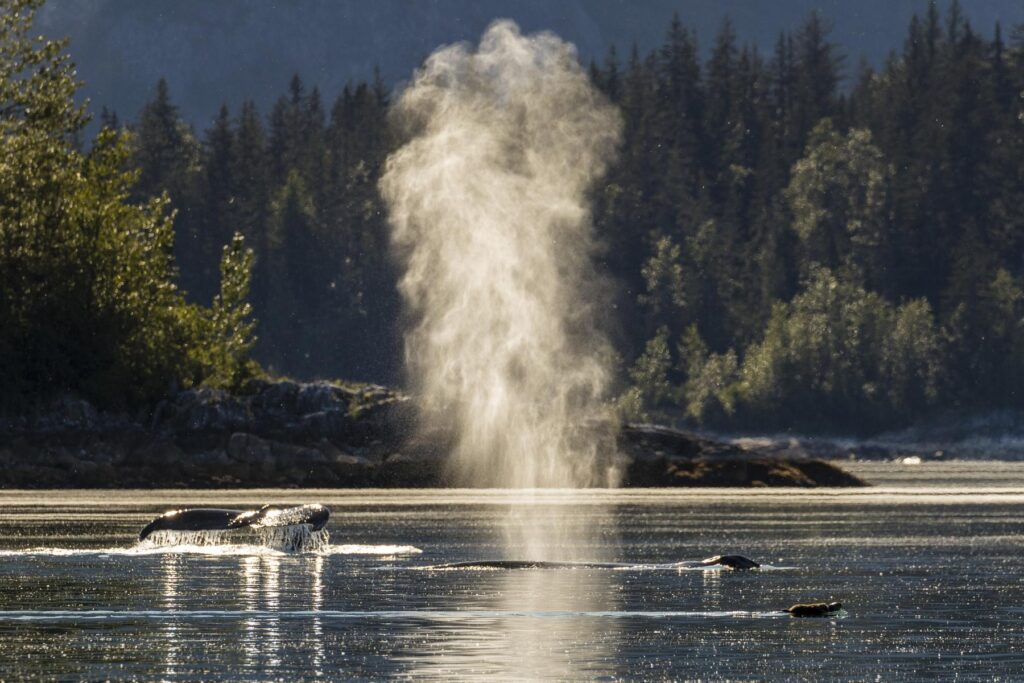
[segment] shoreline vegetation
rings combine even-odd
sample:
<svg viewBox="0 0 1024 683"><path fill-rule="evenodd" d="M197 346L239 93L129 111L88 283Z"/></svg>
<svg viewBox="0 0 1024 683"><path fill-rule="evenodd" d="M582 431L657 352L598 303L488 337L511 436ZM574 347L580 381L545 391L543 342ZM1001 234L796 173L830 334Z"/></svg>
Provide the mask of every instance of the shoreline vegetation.
<svg viewBox="0 0 1024 683"><path fill-rule="evenodd" d="M35 415L0 420L0 488L166 488L337 487L444 487L452 484L445 465L451 437L440 431L425 433L417 428L415 410L409 396L375 385L350 386L338 383L252 380L241 394L206 388L184 391L134 418L122 413L100 412L84 400L65 398ZM864 486L861 480L820 459L756 448L749 449L656 425L624 425L619 428L609 423L588 426L609 437L604 448L613 449L624 487L702 486Z"/></svg>

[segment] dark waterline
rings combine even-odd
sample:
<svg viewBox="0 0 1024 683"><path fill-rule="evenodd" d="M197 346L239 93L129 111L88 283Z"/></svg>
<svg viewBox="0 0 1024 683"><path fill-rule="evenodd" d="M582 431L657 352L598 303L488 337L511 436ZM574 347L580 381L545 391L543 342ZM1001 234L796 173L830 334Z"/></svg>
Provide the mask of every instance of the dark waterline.
<svg viewBox="0 0 1024 683"><path fill-rule="evenodd" d="M593 538L581 540L573 554L641 566L424 572L423 566L482 559L510 559L500 532L519 493L494 491L0 492L0 680L38 678L255 679L412 677L418 679L784 679L794 677L848 679L1016 678L1024 669L1024 600L1020 596L1024 478L1021 467L973 488L956 487L951 468L925 471L909 486L903 469L890 471L893 487L853 491L688 491L550 492L537 497L540 524L581 517L592 522ZM241 545L188 552L133 549L133 537L154 512L179 505L237 505L270 502L323 502L331 507L332 546L323 554L295 556ZM745 572L673 570L672 563L721 553L741 553L780 568ZM795 602L841 600L848 609L826 619L793 619L777 611Z"/></svg>

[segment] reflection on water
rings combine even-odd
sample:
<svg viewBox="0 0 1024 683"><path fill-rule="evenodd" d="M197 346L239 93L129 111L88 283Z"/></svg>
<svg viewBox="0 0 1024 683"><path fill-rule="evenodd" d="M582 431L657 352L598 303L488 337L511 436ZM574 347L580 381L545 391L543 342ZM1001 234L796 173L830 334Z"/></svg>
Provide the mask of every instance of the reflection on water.
<svg viewBox="0 0 1024 683"><path fill-rule="evenodd" d="M172 505L253 504L240 493L167 494L67 493L58 506L49 494L0 493L0 679L274 680L406 677L418 680L737 679L1014 680L1024 668L1024 609L1018 599L1023 545L1024 489L1004 485L996 495L956 488L843 492L581 492L557 501L538 496L536 525L558 520L587 526L593 532L575 541L562 557L622 563L601 566L511 570L429 570L426 566L527 555L526 546L507 551L495 542L521 495L501 492L304 493L331 506L334 544L318 553L287 554L253 546L135 549L134 534L159 508ZM748 572L688 570L673 563L721 553L743 553L775 568ZM790 603L841 600L848 612L828 619L793 619L778 611ZM294 494L268 492L260 497L278 500Z"/></svg>
<svg viewBox="0 0 1024 683"><path fill-rule="evenodd" d="M319 677L325 671L324 628L320 615L324 607L324 573L327 556L318 555L296 558L271 553L240 557L229 556L215 567L203 566L202 556L169 553L160 556L160 612L140 612L134 618L152 618L158 623L161 640L162 672L167 679L187 678L192 669L188 667L195 655L193 648L203 643L196 640L196 632L212 619L233 614L239 615L239 666L241 670L255 672L276 670L283 666L285 648L298 646L308 650L308 672ZM308 622L293 630L284 617L294 614L308 615ZM117 619L118 613L112 610L107 616ZM103 612L94 612L96 618Z"/></svg>
<svg viewBox="0 0 1024 683"><path fill-rule="evenodd" d="M311 668L313 676L318 679L323 677L325 668L324 640L324 633L322 621L319 613L324 609L324 592L323 575L325 559L321 556L316 556L309 562L310 594L310 607L316 615L312 617L311 638L311 647L313 654L311 661Z"/></svg>
<svg viewBox="0 0 1024 683"><path fill-rule="evenodd" d="M179 674L182 640L180 632L181 628L181 622L171 616L180 609L179 594L181 587L181 565L183 561L182 557L177 555L165 555L161 560L163 587L161 604L164 610L170 617L163 624L162 635L166 645L164 652L164 671L167 678L172 679Z"/></svg>
<svg viewBox="0 0 1024 683"><path fill-rule="evenodd" d="M609 572L590 572L585 581L581 581L576 570L567 571L535 572L531 571L506 573L503 587L504 609L513 613L525 613L528 618L506 617L503 625L510 635L507 657L508 666L499 672L504 677L528 680L547 678L566 679L581 676L590 663L614 661L615 655L609 645L614 642L618 623L586 618L534 619L529 615L544 611L575 613L594 611L614 611L619 607L610 588L613 580Z"/></svg>
<svg viewBox="0 0 1024 683"><path fill-rule="evenodd" d="M456 616L415 628L433 644L400 657L414 679L476 680L484 676L515 680L562 679L578 678L589 663L613 661L616 624L586 617L586 613L616 611L617 601L610 572L579 569L560 571L522 571L498 572L489 582L490 591L472 604L475 611L492 611L496 617ZM611 505L598 503L575 509L562 503L574 492L550 489L528 489L508 501L501 525L504 544L498 555L474 558L566 562L599 561L609 559L610 546L601 541L616 524ZM456 580L473 581L461 572L453 573Z"/></svg>
<svg viewBox="0 0 1024 683"><path fill-rule="evenodd" d="M260 567L262 558L258 556L242 558L243 589L240 596L243 609L250 612L260 609L261 579ZM260 628L258 618L246 618L242 623L244 634L242 641L243 660L248 668L257 668L261 653Z"/></svg>
<svg viewBox="0 0 1024 683"><path fill-rule="evenodd" d="M262 557L260 569L263 581L261 592L265 611L270 615L265 618L263 631L259 639L261 644L261 669L276 669L281 665L280 653L281 643L280 618L275 614L281 609L280 576L280 560L276 557Z"/></svg>
<svg viewBox="0 0 1024 683"><path fill-rule="evenodd" d="M723 606L723 571L704 571L700 573L702 581L702 590L703 604L711 611L721 611L729 608Z"/></svg>
<svg viewBox="0 0 1024 683"><path fill-rule="evenodd" d="M415 627L426 639L416 650L399 658L408 668L409 675L415 680L479 680L486 677L501 680L563 680L584 677L591 667L605 668L616 659L618 622L593 617L594 613L605 612L614 613L619 606L612 572L598 570L565 569L529 571L442 572L470 581L478 580L474 574L487 576L488 591L484 598L474 603L472 611L453 610L444 617L432 617L429 624L419 624Z"/></svg>
<svg viewBox="0 0 1024 683"><path fill-rule="evenodd" d="M240 565L242 592L240 596L241 608L249 614L243 621L244 641L242 662L244 669L252 671L274 670L282 666L282 651L294 639L295 633L290 631L290 624L284 623L280 615L298 612L309 613L308 628L298 630L304 635L299 644L309 650L309 672L321 676L324 668L324 637L322 620L319 614L323 609L324 593L323 577L325 558L319 555L299 559L298 572L287 571L287 590L282 587L283 564L288 558L272 555L242 558Z"/></svg>

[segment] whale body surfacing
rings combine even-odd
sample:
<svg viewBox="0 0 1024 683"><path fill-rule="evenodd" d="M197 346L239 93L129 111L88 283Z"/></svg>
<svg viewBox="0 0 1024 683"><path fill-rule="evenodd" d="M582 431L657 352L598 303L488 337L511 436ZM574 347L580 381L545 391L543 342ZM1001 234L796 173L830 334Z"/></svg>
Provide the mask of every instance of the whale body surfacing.
<svg viewBox="0 0 1024 683"><path fill-rule="evenodd" d="M536 560L479 560L457 562L421 567L430 570L449 570L468 569L472 570L493 569L509 570L540 569L627 569L656 566L633 563L606 562L544 561ZM722 555L699 561L687 561L660 566L667 568L704 568L721 567L733 570L755 569L761 566L758 562L739 555Z"/></svg>
<svg viewBox="0 0 1024 683"><path fill-rule="evenodd" d="M307 525L312 532L320 531L325 527L330 515L329 509L322 505L313 504L296 506L276 505L265 505L255 510L224 509L218 508L194 508L169 511L155 518L141 530L138 541L143 541L153 533L159 531L225 531L249 527L256 528L268 528Z"/></svg>

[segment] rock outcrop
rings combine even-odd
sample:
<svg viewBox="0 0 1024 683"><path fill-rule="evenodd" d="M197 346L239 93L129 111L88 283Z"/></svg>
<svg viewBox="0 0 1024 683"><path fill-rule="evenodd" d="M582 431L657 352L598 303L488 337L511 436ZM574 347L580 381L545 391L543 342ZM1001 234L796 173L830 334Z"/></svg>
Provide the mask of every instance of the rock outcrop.
<svg viewBox="0 0 1024 683"><path fill-rule="evenodd" d="M814 458L781 456L754 448L746 448L730 443L710 440L694 434L658 425L628 424L619 429L617 441L619 452L624 454L628 463L624 484L637 487L682 486L756 487L760 486L837 487L863 486L865 482L826 461Z"/></svg>
<svg viewBox="0 0 1024 683"><path fill-rule="evenodd" d="M444 455L448 449L444 433L425 438L416 429L414 408L407 395L379 386L350 386L332 382L254 381L243 396L210 389L190 389L136 417L99 412L83 400L63 399L37 415L0 419L0 488L127 487L434 487L447 485ZM626 425L616 431L605 423L593 426L610 438L608 447L617 449L625 486L849 486L863 483L832 465L818 460L773 457L655 425Z"/></svg>

